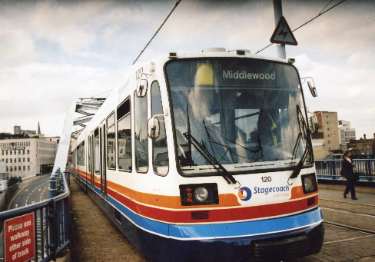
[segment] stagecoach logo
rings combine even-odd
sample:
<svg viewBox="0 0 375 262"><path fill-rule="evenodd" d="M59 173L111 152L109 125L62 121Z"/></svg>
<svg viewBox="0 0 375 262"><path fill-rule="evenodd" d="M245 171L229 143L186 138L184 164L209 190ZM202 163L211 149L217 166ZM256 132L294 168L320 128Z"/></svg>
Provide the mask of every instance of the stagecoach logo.
<svg viewBox="0 0 375 262"><path fill-rule="evenodd" d="M247 201L251 199L252 193L251 189L245 186L244 186L240 188L238 194L239 198L243 201Z"/></svg>
<svg viewBox="0 0 375 262"><path fill-rule="evenodd" d="M260 72L254 73L256 72L239 71L240 70L235 71L229 70L223 70L223 80L275 80L276 78L276 73L274 72L268 73Z"/></svg>

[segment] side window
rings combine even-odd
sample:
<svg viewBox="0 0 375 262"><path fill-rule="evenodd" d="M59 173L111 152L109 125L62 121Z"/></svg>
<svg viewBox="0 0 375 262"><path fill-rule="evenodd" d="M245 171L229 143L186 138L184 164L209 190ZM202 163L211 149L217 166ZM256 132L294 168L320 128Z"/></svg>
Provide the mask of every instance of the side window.
<svg viewBox="0 0 375 262"><path fill-rule="evenodd" d="M93 145L94 154L93 152L94 158L94 173L98 175L100 172L100 152L99 135L99 131L97 128L94 133L94 147Z"/></svg>
<svg viewBox="0 0 375 262"><path fill-rule="evenodd" d="M147 114L148 103L147 102L147 95L142 97L138 97L135 91L134 96L134 114L135 124L134 131L135 139L134 137L135 143L135 157L136 171L139 172L144 173L148 171L148 142L147 123L148 119Z"/></svg>
<svg viewBox="0 0 375 262"><path fill-rule="evenodd" d="M152 143L152 147L153 167L155 172L160 175L167 175L168 171L169 161L168 154L166 133L164 121L162 105L161 101L160 88L158 82L154 81L151 86L151 112L152 116L156 115L160 115L159 119L160 125L160 134L157 139L153 139Z"/></svg>
<svg viewBox="0 0 375 262"><path fill-rule="evenodd" d="M117 110L117 126L118 148L118 161L119 169L131 172L132 168L131 139L131 123L130 104L130 100L128 97L127 100L120 105Z"/></svg>
<svg viewBox="0 0 375 262"><path fill-rule="evenodd" d="M116 169L116 160L115 156L116 152L115 147L116 143L115 142L115 118L114 111L107 119L107 168L110 169Z"/></svg>
<svg viewBox="0 0 375 262"><path fill-rule="evenodd" d="M83 142L78 146L77 151L77 164L81 166L84 166L85 164L85 158L84 153L85 151L84 146L84 142Z"/></svg>

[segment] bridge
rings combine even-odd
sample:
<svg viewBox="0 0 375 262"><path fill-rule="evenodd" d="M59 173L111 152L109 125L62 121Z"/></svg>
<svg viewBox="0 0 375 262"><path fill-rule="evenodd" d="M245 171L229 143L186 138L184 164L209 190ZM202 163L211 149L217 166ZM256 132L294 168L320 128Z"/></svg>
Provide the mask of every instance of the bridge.
<svg viewBox="0 0 375 262"><path fill-rule="evenodd" d="M5 227L4 222L16 217L24 216L28 214L34 214L34 222L35 234L33 242L35 254L34 261L64 260L68 258L74 261L145 261L143 254L136 250L107 218L87 193L85 186L67 172L63 173L59 169L50 177L42 177L28 183L28 186L21 188L19 193L14 197L11 204L15 208L1 213L0 218ZM359 199L355 201L343 198L344 185L337 183L331 184L319 183L320 204L325 220L325 238L323 248L319 254L299 259L296 261L370 261L375 258L375 202L375 191L372 186L359 186L357 195ZM318 174L323 171L326 179L331 169L327 168L323 169L318 162L317 167ZM341 180L336 171L330 181ZM5 260L5 250L1 249L1 254ZM46 196L47 189L50 195ZM40 192L39 196L34 192ZM40 197L45 199L38 201Z"/></svg>
<svg viewBox="0 0 375 262"><path fill-rule="evenodd" d="M146 261L144 254L134 248L104 214L87 192L87 187L77 178L71 175L66 168L67 163L71 136L75 136L77 132L71 132L74 123L83 126L93 114L83 110L95 110L103 101L90 98L81 100L71 107L71 113L67 117L64 130L57 153L54 167L51 176L37 177L25 182L20 188L9 204L10 209L0 213L2 241L0 256L6 261L15 261L11 259L18 256L37 261L64 260L69 259L73 261ZM368 160L354 160L355 170L361 184L357 189L358 200L344 199L343 194L344 188L343 179L340 175L341 160L315 161L316 171L319 179L320 205L324 215L325 233L323 248L319 254L298 259L297 261L368 261L375 258L375 191L375 159ZM18 242L8 240L29 231L29 242L25 242L29 255L22 251L15 252ZM20 224L31 223L31 227L16 231L12 232L8 229ZM80 111L84 116L75 121L72 117L74 112ZM13 243L13 251L9 248L9 243Z"/></svg>

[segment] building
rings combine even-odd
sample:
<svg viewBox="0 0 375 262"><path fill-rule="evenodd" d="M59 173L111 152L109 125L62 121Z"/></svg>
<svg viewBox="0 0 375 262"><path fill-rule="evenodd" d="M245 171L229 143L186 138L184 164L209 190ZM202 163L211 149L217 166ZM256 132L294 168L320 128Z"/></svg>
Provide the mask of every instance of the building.
<svg viewBox="0 0 375 262"><path fill-rule="evenodd" d="M8 178L8 173L6 171L6 167L5 163L4 163L0 161L0 193L4 192L7 188Z"/></svg>
<svg viewBox="0 0 375 262"><path fill-rule="evenodd" d="M351 148L354 157L357 158L374 158L375 152L375 133L373 139L368 139L365 134L361 139L357 140L351 140L347 145L348 148Z"/></svg>
<svg viewBox="0 0 375 262"><path fill-rule="evenodd" d="M20 126L14 126L15 135L7 134L3 136L0 136L0 160L5 166L5 170L9 175L9 177L15 176L28 177L50 172L53 166L55 158L59 137L44 137L40 132L40 128L38 123L38 131L28 130L22 130ZM29 137L35 132L35 136Z"/></svg>
<svg viewBox="0 0 375 262"><path fill-rule="evenodd" d="M355 129L351 127L351 125L349 121L341 120L338 121L339 135L339 141L342 152L348 149L347 145L351 140L355 140L356 138L356 134Z"/></svg>
<svg viewBox="0 0 375 262"><path fill-rule="evenodd" d="M338 123L337 112L320 111L316 111L310 118L311 127L312 133L313 144L318 145L314 149L314 155L316 160L324 159L326 157L332 152L340 150L339 131L338 127ZM319 143L315 143L314 139L315 140L319 140Z"/></svg>

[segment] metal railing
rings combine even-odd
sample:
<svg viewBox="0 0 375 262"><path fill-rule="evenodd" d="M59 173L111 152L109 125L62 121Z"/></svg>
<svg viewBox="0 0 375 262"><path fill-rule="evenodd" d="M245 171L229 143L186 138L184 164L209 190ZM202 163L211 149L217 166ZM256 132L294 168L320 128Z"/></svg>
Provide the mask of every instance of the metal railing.
<svg viewBox="0 0 375 262"><path fill-rule="evenodd" d="M9 251L5 249L5 242L3 237L5 226L4 222L24 216L33 214L34 220L34 238L32 242L34 246L35 254L32 261L47 261L54 260L58 254L66 248L70 243L70 223L69 200L70 191L69 188L69 173L61 173L59 169L50 177L49 197L48 199L34 204L9 210L4 211L0 213L1 229L1 241L4 241L1 245L1 256L0 260L5 261L5 252Z"/></svg>
<svg viewBox="0 0 375 262"><path fill-rule="evenodd" d="M319 179L342 180L344 180L340 173L342 164L342 159L336 160L323 160L315 161L316 172ZM375 159L354 159L353 162L354 167L353 172L359 177L359 181L366 182L375 182Z"/></svg>

